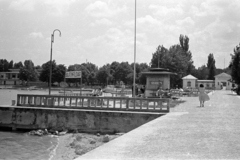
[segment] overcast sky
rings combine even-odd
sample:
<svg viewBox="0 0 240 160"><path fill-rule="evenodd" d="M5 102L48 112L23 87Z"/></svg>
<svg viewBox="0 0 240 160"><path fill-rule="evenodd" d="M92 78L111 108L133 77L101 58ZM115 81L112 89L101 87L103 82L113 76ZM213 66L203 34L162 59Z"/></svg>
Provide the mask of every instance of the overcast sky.
<svg viewBox="0 0 240 160"><path fill-rule="evenodd" d="M50 48L51 44L50 37L54 29L60 29L62 34L60 38L58 32L54 33L53 54L53 58L59 64L71 65L86 62L90 62L100 67L107 63L128 61L131 64L134 60L134 0L28 0L0 0L0 59L12 60L15 62L31 59L35 65L41 65L50 60ZM158 45L162 45L168 48L172 45L179 44L179 38L180 34L187 35L190 40L190 49L192 53L194 64L197 67L207 63L207 57L209 53L213 53L216 61L216 68L223 68L225 58L225 67L228 66L234 47L240 43L240 0L137 0L137 45L136 62L149 64L153 53L155 52Z"/></svg>

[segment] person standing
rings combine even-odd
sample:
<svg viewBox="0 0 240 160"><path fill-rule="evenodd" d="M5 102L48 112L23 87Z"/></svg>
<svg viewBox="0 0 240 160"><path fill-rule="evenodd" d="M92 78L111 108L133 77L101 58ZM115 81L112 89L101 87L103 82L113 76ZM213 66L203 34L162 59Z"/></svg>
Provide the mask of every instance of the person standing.
<svg viewBox="0 0 240 160"><path fill-rule="evenodd" d="M210 100L209 96L205 93L205 89L203 84L200 84L199 89L199 95L200 107L204 107L204 102Z"/></svg>

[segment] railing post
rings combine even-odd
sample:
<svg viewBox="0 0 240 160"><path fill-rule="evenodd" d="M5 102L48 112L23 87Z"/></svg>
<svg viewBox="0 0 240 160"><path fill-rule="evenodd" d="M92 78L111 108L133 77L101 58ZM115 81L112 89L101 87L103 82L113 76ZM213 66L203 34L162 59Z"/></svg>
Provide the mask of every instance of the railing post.
<svg viewBox="0 0 240 160"><path fill-rule="evenodd" d="M130 109L129 108L129 98L127 98L126 101L126 110Z"/></svg>
<svg viewBox="0 0 240 160"><path fill-rule="evenodd" d="M17 96L17 106L20 105L20 97L22 96L18 95Z"/></svg>

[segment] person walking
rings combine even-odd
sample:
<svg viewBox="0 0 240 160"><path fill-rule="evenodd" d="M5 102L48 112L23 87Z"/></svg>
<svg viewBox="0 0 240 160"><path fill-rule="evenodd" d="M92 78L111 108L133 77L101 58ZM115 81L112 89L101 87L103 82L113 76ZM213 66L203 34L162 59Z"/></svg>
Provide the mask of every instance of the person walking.
<svg viewBox="0 0 240 160"><path fill-rule="evenodd" d="M210 100L209 96L205 93L205 89L203 84L200 84L199 89L199 95L200 107L204 107L204 102Z"/></svg>

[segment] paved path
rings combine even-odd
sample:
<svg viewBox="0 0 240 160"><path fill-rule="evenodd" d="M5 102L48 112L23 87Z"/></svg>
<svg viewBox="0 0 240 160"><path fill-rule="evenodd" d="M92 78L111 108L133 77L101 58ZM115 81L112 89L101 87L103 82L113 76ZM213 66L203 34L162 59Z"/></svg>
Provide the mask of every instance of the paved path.
<svg viewBox="0 0 240 160"><path fill-rule="evenodd" d="M76 160L95 159L114 159L118 160L139 159L213 159L240 159L240 97L232 94L230 91L217 91L210 96L210 100L206 103L204 108L200 108L199 105L198 97L186 97L186 102L179 105L171 109L171 113L156 119L128 133L89 152L81 156Z"/></svg>

